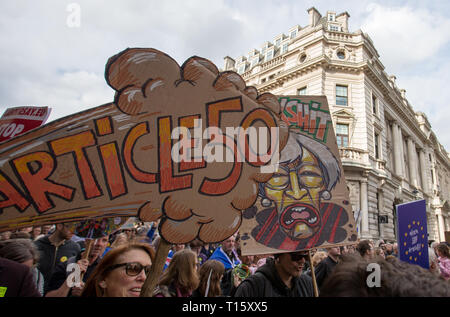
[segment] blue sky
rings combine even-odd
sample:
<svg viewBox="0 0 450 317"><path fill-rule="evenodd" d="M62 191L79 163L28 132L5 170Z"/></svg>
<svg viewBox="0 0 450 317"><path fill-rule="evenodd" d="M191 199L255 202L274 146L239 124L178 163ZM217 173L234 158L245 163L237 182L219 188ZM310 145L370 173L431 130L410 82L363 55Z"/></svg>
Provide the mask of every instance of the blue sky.
<svg viewBox="0 0 450 317"><path fill-rule="evenodd" d="M447 105L450 95L447 84L450 80L450 1L445 0L437 1L380 1L358 0L333 1L271 0L172 0L168 1L64 0L13 0L0 3L0 88L0 114L8 107L23 105L47 105L53 108L49 121L114 100L113 91L104 81L104 67L108 58L128 47L152 47L165 52L181 63L191 56L196 55L212 60L219 68L223 67L223 58L227 55L235 58L262 44L295 25L306 26L309 22L306 10L313 6L324 15L328 9L339 13L346 11L350 14L349 25L350 31L361 29L372 38L388 74L396 75L399 88L406 89L406 95L413 108L426 114L439 141L450 151L450 133L447 127L450 120L450 109ZM67 21L72 12L67 11L70 3L76 3L80 11L80 27L69 27Z"/></svg>

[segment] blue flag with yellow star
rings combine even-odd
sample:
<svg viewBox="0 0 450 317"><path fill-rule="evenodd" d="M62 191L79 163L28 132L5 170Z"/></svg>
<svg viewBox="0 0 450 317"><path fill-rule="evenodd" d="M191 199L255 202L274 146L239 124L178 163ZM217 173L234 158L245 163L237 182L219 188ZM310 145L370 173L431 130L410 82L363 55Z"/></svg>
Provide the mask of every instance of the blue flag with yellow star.
<svg viewBox="0 0 450 317"><path fill-rule="evenodd" d="M428 246L427 220L426 211L426 204L425 200L419 200L402 204L396 206L398 221L398 251L400 260L419 265L425 269L429 269Z"/></svg>

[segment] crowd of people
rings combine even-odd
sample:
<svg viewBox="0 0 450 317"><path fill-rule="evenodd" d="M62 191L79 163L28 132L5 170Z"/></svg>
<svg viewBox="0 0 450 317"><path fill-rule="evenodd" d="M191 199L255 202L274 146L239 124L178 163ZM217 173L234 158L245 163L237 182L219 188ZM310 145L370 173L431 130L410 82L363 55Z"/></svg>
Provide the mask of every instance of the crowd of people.
<svg viewBox="0 0 450 317"><path fill-rule="evenodd" d="M338 246L325 249L273 254L244 255L239 246L239 235L235 234L219 244L208 244L195 240L185 245L173 245L168 253L163 272L151 293L153 297L239 297L390 296L450 296L450 263L449 244L434 242L429 245L429 270L399 260L397 244L383 241L359 240L354 245ZM4 232L0 234L0 297L34 296L55 297L136 297L140 295L153 263L161 238L158 234L157 223L143 223L136 220L132 225L128 223L111 234L104 234L87 245L87 241L74 235L69 224L63 223L50 226L23 228L16 232ZM375 287L366 284L370 272L367 268L371 262L380 266L380 285Z"/></svg>

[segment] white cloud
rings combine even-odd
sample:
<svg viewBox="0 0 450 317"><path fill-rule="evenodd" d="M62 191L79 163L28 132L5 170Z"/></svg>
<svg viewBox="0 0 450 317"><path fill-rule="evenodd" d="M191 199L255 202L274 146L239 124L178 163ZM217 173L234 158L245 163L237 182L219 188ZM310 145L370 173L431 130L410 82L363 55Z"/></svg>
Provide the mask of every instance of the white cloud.
<svg viewBox="0 0 450 317"><path fill-rule="evenodd" d="M408 6L398 7L388 7L372 3L367 8L368 15L360 28L374 40L375 46L381 56L383 62L389 72L397 72L408 66L414 65L416 63L423 62L432 57L447 43L450 41L450 19L447 19L435 12L431 12L425 9L415 9Z"/></svg>

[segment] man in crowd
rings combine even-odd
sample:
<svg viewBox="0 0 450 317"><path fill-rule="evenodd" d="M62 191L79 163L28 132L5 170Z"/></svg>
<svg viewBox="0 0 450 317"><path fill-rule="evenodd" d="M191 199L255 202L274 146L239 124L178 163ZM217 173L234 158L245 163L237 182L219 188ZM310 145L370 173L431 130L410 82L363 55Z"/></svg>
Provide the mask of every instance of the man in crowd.
<svg viewBox="0 0 450 317"><path fill-rule="evenodd" d="M328 249L328 256L323 260L319 263L315 269L315 274L317 285L319 289L323 283L332 272L338 262L338 260L341 254L340 249L340 247L333 247Z"/></svg>
<svg viewBox="0 0 450 317"><path fill-rule="evenodd" d="M314 297L314 290L312 280L308 275L302 273L305 262L309 254L305 251L299 251L299 252L275 254L274 259L268 257L266 263L262 266L252 275L243 281L238 287L234 295L236 297Z"/></svg>
<svg viewBox="0 0 450 317"><path fill-rule="evenodd" d="M92 245L89 254L87 258L83 258L84 253L71 257L65 262L58 264L48 284L48 291L45 297L56 297L79 296L84 288L84 284L96 267L105 251L109 240L107 235L91 241ZM74 281L77 277L73 275L71 271L68 272L68 264L75 263L79 266L79 271L75 270L73 273L83 275L79 285L75 285Z"/></svg>
<svg viewBox="0 0 450 317"><path fill-rule="evenodd" d="M216 249L209 259L212 260L217 260L223 263L226 270L232 269L237 265L241 263L236 251L235 244L236 237L233 235L222 242L222 245Z"/></svg>
<svg viewBox="0 0 450 317"><path fill-rule="evenodd" d="M81 250L80 245L70 240L75 229L74 223L60 223L56 224L55 231L50 235L42 237L35 242L40 254L38 266L39 271L44 275L44 292L48 292L48 284L56 266L60 263L64 263L71 257L80 255Z"/></svg>

